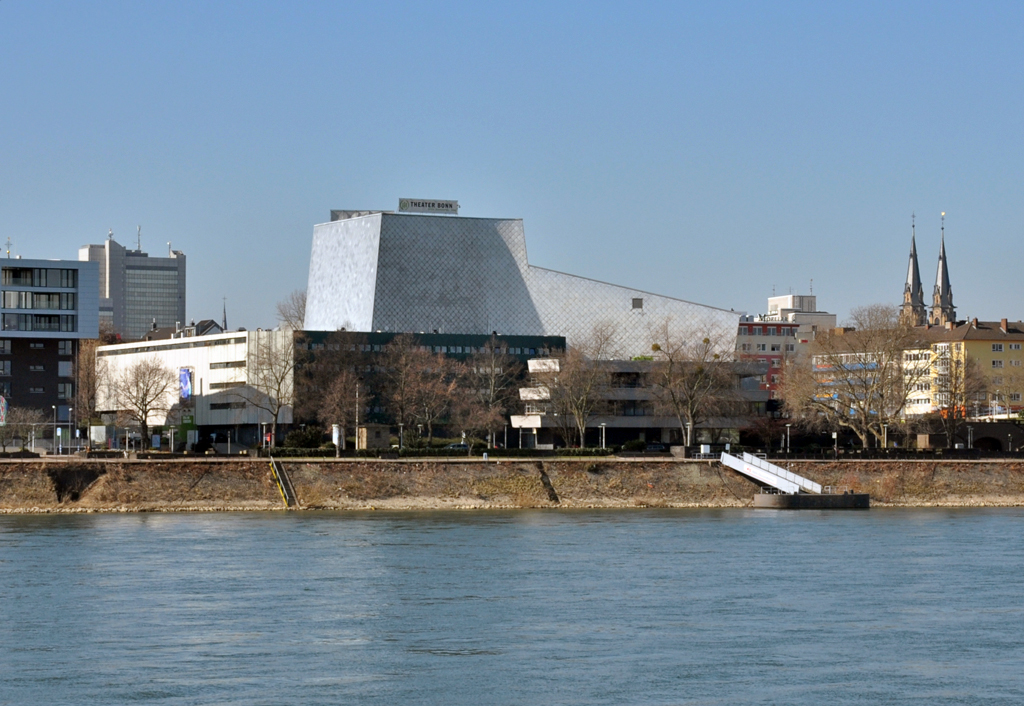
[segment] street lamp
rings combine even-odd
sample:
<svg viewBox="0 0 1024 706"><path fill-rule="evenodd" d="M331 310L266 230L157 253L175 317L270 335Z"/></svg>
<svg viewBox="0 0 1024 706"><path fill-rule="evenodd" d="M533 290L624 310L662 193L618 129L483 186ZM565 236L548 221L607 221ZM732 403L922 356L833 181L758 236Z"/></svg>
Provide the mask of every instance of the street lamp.
<svg viewBox="0 0 1024 706"><path fill-rule="evenodd" d="M53 439L51 445L51 454L53 454L56 447L57 441L57 409L56 405L52 405L53 413Z"/></svg>
<svg viewBox="0 0 1024 706"><path fill-rule="evenodd" d="M400 451L403 447L404 437L404 424L399 422L399 447Z"/></svg>
<svg viewBox="0 0 1024 706"><path fill-rule="evenodd" d="M790 433L791 423L785 424L786 430L786 451L789 455L791 446L790 445Z"/></svg>
<svg viewBox="0 0 1024 706"><path fill-rule="evenodd" d="M887 430L888 424L883 422L882 426L883 430L883 448L887 448Z"/></svg>
<svg viewBox="0 0 1024 706"><path fill-rule="evenodd" d="M968 444L967 448L972 450L973 446L973 426L967 425L968 435Z"/></svg>
<svg viewBox="0 0 1024 706"><path fill-rule="evenodd" d="M604 449L606 448L606 423L600 423L601 433L601 448Z"/></svg>

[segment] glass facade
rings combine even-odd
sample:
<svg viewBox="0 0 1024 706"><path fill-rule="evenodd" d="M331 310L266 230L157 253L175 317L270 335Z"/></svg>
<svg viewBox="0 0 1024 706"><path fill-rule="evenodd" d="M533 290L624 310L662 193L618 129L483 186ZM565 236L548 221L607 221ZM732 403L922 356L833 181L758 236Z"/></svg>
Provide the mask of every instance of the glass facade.
<svg viewBox="0 0 1024 706"><path fill-rule="evenodd" d="M150 330L155 319L158 326L169 326L178 321L184 324L180 317L179 294L183 299L183 291L179 290L178 269L135 268L129 267L126 271L126 299L130 304L126 309L125 325L126 335L130 340L141 338Z"/></svg>

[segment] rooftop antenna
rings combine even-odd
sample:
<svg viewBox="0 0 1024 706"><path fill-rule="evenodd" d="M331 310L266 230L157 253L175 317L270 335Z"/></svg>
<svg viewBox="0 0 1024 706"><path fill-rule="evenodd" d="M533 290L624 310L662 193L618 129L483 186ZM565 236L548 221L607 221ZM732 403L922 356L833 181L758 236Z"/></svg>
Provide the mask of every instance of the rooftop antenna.
<svg viewBox="0 0 1024 706"><path fill-rule="evenodd" d="M810 279L809 294L813 294L813 278Z"/></svg>
<svg viewBox="0 0 1024 706"><path fill-rule="evenodd" d="M167 242L168 250L168 257L172 257L173 256L173 252L171 248L171 242L169 241Z"/></svg>
<svg viewBox="0 0 1024 706"><path fill-rule="evenodd" d="M112 229L108 229L108 240L112 240L113 236L113 232Z"/></svg>
<svg viewBox="0 0 1024 706"><path fill-rule="evenodd" d="M944 222L945 212L941 212L941 234L944 238Z"/></svg>
<svg viewBox="0 0 1024 706"><path fill-rule="evenodd" d="M7 258L10 259L10 254L11 240L8 236L7 241L6 248Z"/></svg>
<svg viewBox="0 0 1024 706"><path fill-rule="evenodd" d="M226 297L223 297L223 311L222 330L227 331L226 307Z"/></svg>
<svg viewBox="0 0 1024 706"><path fill-rule="evenodd" d="M137 235L138 251L141 252L141 225L139 225L137 231Z"/></svg>

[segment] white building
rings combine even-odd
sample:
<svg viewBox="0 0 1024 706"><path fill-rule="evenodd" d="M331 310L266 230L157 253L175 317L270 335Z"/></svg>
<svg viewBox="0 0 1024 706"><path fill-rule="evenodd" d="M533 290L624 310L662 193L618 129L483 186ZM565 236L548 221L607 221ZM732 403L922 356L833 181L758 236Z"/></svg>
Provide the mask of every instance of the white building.
<svg viewBox="0 0 1024 706"><path fill-rule="evenodd" d="M182 432L192 431L201 434L233 432L233 440L243 444L253 444L259 440L263 424L269 426L273 420L274 394L283 402L278 415L279 426L293 422L294 360L294 340L292 331L266 331L258 330L189 337L184 335L168 339L102 346L96 351L99 383L97 406L101 413L113 415L118 411L117 383L126 370L143 359L154 358L176 375L177 383L166 396L161 410L149 416L151 426L178 426ZM269 383L268 376L280 374L280 384Z"/></svg>

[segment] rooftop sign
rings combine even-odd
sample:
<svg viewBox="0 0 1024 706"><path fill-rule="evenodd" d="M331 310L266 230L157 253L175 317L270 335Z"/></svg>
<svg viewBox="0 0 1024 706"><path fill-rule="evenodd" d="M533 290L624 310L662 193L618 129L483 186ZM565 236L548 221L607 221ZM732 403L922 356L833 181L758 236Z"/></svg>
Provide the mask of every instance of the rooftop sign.
<svg viewBox="0 0 1024 706"><path fill-rule="evenodd" d="M421 199L401 198L399 202L399 212L438 213L453 215L457 215L459 207L458 201L452 200L431 200Z"/></svg>

